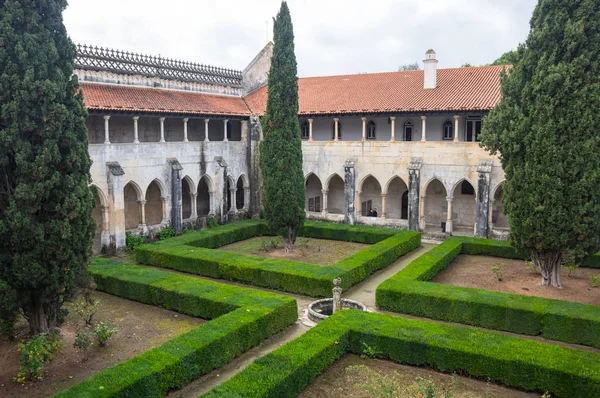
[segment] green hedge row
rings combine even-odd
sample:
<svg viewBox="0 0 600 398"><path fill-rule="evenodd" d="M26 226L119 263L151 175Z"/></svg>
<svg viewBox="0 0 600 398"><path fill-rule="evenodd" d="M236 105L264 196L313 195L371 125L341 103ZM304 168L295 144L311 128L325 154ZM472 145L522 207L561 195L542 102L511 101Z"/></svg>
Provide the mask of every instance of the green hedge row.
<svg viewBox="0 0 600 398"><path fill-rule="evenodd" d="M588 256L584 261L582 265L583 267L594 268L600 268L600 252L596 253L596 254Z"/></svg>
<svg viewBox="0 0 600 398"><path fill-rule="evenodd" d="M600 348L600 307L561 300L556 300L470 288L435 283L406 280L397 280L393 285L378 291L376 300L378 308L390 311L424 317L529 335L540 335L547 339L579 344Z"/></svg>
<svg viewBox="0 0 600 398"><path fill-rule="evenodd" d="M110 260L97 259L90 269L99 289L111 294L195 316L213 320L129 360L95 375L56 396L61 397L162 397L170 390L180 388L195 378L223 365L269 337L294 323L297 319L297 305L293 298L213 282Z"/></svg>
<svg viewBox="0 0 600 398"><path fill-rule="evenodd" d="M432 367L441 371L464 373L474 377L483 378L528 391L549 392L555 397L597 397L600 393L600 368L598 364L598 354L476 329L401 318L388 315L344 310L327 319L305 334L266 356L257 360L236 376L204 395L205 398L228 397L295 397L318 375L324 371L337 359L347 352L363 355L366 345L378 358L416 366Z"/></svg>
<svg viewBox="0 0 600 398"><path fill-rule="evenodd" d="M585 345L600 348L600 307L561 300L556 300L434 283L425 283L433 278L461 253L494 255L499 257L520 258L511 246L503 242L474 238L458 238L452 237L413 261L401 271L381 284L376 290L376 301L377 307L384 310L441 320L530 335L541 335L548 339Z"/></svg>
<svg viewBox="0 0 600 398"><path fill-rule="evenodd" d="M332 280L337 277L342 277L342 287L346 289L363 280L374 271L386 267L397 259L420 245L420 236L419 232L378 229L380 228L350 226L339 224L308 222L302 232L303 236L318 238L331 238L339 236L344 229L348 229L347 240L362 242L379 242L331 266L323 266L287 260L283 260L212 250L217 242L226 242L231 243L258 235L266 229L262 222L254 221L228 224L227 226L185 235L171 240L181 239L175 244L162 245L150 244L136 248L135 257L139 263L173 269L218 279L224 279L277 290L317 297L327 297L331 296ZM211 232L209 237L204 237L203 232Z"/></svg>
<svg viewBox="0 0 600 398"><path fill-rule="evenodd" d="M306 221L299 234L300 236L309 237L317 239L324 239L353 242L368 244L372 244L377 243L392 236L397 234L398 230L375 227L359 225L352 225L315 221Z"/></svg>

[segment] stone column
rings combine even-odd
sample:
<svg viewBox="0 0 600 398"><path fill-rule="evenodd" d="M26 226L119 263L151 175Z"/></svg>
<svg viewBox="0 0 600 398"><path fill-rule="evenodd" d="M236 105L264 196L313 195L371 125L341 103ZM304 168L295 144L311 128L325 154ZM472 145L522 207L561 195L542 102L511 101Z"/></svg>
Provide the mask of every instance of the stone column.
<svg viewBox="0 0 600 398"><path fill-rule="evenodd" d="M422 207L420 204L420 170L422 163L422 158L411 158L408 165L409 176L408 209L408 213L409 229L417 232L420 228L420 222Z"/></svg>
<svg viewBox="0 0 600 398"><path fill-rule="evenodd" d="M322 214L325 215L328 213L328 190L326 189L322 189L323 200L322 207Z"/></svg>
<svg viewBox="0 0 600 398"><path fill-rule="evenodd" d="M391 118L390 116L391 126L391 137L390 141L393 142L395 142L395 123L396 117L392 116Z"/></svg>
<svg viewBox="0 0 600 398"><path fill-rule="evenodd" d="M190 193L191 205L191 211L190 218L194 220L198 218L197 211L197 194L195 193Z"/></svg>
<svg viewBox="0 0 600 398"><path fill-rule="evenodd" d="M248 120L242 120L241 123L241 141L243 142L247 142L248 138L248 131L249 129L248 124L249 124Z"/></svg>
<svg viewBox="0 0 600 398"><path fill-rule="evenodd" d="M478 173L479 175L478 180L477 203L476 225L475 232L475 237L488 238L489 227L488 222L490 209L489 206L489 200L491 180L492 160L488 159L480 159L478 167Z"/></svg>
<svg viewBox="0 0 600 398"><path fill-rule="evenodd" d="M111 116L105 115L104 117L105 135L105 140L104 144L111 144L110 140L109 129L109 121Z"/></svg>
<svg viewBox="0 0 600 398"><path fill-rule="evenodd" d="M165 197L161 196L162 210L162 217L161 224L167 224L169 223L168 214L168 210L167 212L168 206L168 197Z"/></svg>
<svg viewBox="0 0 600 398"><path fill-rule="evenodd" d="M164 127L164 123L165 119L166 118L163 117L159 118L160 124L160 141L158 141L162 143L166 142L165 140Z"/></svg>
<svg viewBox="0 0 600 398"><path fill-rule="evenodd" d="M363 142L366 141L366 128L367 118L365 117L361 117L362 123L362 140Z"/></svg>
<svg viewBox="0 0 600 398"><path fill-rule="evenodd" d="M386 200L387 194L383 194L382 192L381 197L382 204L381 213L380 217L383 219L386 219Z"/></svg>
<svg viewBox="0 0 600 398"><path fill-rule="evenodd" d="M111 203L111 210L108 215L109 217L109 248L108 252L114 252L119 253L126 247L125 214L124 191L123 175L126 174L118 162L106 162L107 173L106 171L108 187L107 194Z"/></svg>
<svg viewBox="0 0 600 398"><path fill-rule="evenodd" d="M226 119L223 120L224 128L224 137L223 141L226 142L228 141L227 134L227 128L228 120Z"/></svg>
<svg viewBox="0 0 600 398"><path fill-rule="evenodd" d="M138 122L139 118L138 116L134 116L133 118L134 124L134 142L135 144L139 144L140 143L139 138Z"/></svg>
<svg viewBox="0 0 600 398"><path fill-rule="evenodd" d="M175 236L178 236L182 234L182 187L181 174L180 172L183 168L176 158L166 159L171 168L171 221L174 231Z"/></svg>
<svg viewBox="0 0 600 398"><path fill-rule="evenodd" d="M103 253L109 252L110 250L110 207L107 205L101 207L102 211L102 222L101 245L101 249Z"/></svg>
<svg viewBox="0 0 600 398"><path fill-rule="evenodd" d="M308 119L309 125L309 142L312 142L313 140L313 119Z"/></svg>
<svg viewBox="0 0 600 398"><path fill-rule="evenodd" d="M453 139L455 143L458 142L459 142L459 125L460 117L459 115L455 115L454 117L453 115L454 123L454 135Z"/></svg>
<svg viewBox="0 0 600 398"><path fill-rule="evenodd" d="M344 196L345 204L345 209L344 224L356 224L355 200L356 201L356 167L357 158L348 158L344 164L345 176ZM360 198L360 193L358 193L358 197Z"/></svg>
<svg viewBox="0 0 600 398"><path fill-rule="evenodd" d="M250 187L244 187L244 202L243 209L247 211L249 210L250 196Z"/></svg>
<svg viewBox="0 0 600 398"><path fill-rule="evenodd" d="M183 119L184 125L184 137L183 142L189 142L188 139L188 122L189 118L185 118Z"/></svg>
<svg viewBox="0 0 600 398"><path fill-rule="evenodd" d="M445 199L447 199L447 212L446 229L446 233L452 233L453 231L452 207L453 196L449 196Z"/></svg>
<svg viewBox="0 0 600 398"><path fill-rule="evenodd" d="M138 200L138 202L140 206L140 210L141 218L139 228L140 228L144 230L146 227L146 223L145 208L146 200L142 199L143 200Z"/></svg>
<svg viewBox="0 0 600 398"><path fill-rule="evenodd" d="M204 140L205 142L209 142L209 120L211 119L204 119L205 127L205 136Z"/></svg>
<svg viewBox="0 0 600 398"><path fill-rule="evenodd" d="M334 118L334 141L338 142L338 128L339 118Z"/></svg>
<svg viewBox="0 0 600 398"><path fill-rule="evenodd" d="M491 197L490 198L488 222L489 228L489 232L492 232L493 230L494 225L493 222L493 211L495 202L495 198Z"/></svg>
<svg viewBox="0 0 600 398"><path fill-rule="evenodd" d="M421 140L422 142L426 142L426 124L427 116L421 116L422 124L422 135Z"/></svg>
<svg viewBox="0 0 600 398"><path fill-rule="evenodd" d="M361 197L362 191L358 190L356 192L356 214L357 216L361 216L362 214L362 204Z"/></svg>
<svg viewBox="0 0 600 398"><path fill-rule="evenodd" d="M215 215L215 210L214 212L215 207L214 203L215 197L215 192L216 191L212 190L210 191L209 192L209 214L207 215L214 217Z"/></svg>
<svg viewBox="0 0 600 398"><path fill-rule="evenodd" d="M237 212L237 196L236 198L237 189L235 188L230 188L230 195L231 199L229 211L235 213Z"/></svg>

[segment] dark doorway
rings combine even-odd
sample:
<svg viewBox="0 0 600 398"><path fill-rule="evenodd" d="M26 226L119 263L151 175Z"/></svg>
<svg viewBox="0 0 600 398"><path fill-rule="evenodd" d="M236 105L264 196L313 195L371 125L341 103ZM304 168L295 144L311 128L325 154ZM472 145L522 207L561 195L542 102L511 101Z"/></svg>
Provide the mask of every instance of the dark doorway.
<svg viewBox="0 0 600 398"><path fill-rule="evenodd" d="M401 209L401 219L408 219L408 191L405 191L402 196Z"/></svg>

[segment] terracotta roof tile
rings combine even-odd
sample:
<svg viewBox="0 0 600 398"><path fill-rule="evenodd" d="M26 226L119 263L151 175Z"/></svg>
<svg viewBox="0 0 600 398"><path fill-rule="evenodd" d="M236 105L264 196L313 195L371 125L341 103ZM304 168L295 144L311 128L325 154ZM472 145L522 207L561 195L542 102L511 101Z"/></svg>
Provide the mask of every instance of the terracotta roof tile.
<svg viewBox="0 0 600 398"><path fill-rule="evenodd" d="M322 114L369 113L424 111L445 111L488 110L494 107L500 99L500 73L504 66L479 67L443 69L437 70L437 87L433 89L424 89L424 71L395 72L303 78L299 78L299 115ZM266 109L267 87L263 87L245 97L246 102L253 113L262 115Z"/></svg>
<svg viewBox="0 0 600 398"><path fill-rule="evenodd" d="M91 110L111 110L159 113L169 113L236 116L251 116L250 111L241 97L226 96L160 89L136 87L120 85L96 84L81 82L80 86L83 90L85 106Z"/></svg>

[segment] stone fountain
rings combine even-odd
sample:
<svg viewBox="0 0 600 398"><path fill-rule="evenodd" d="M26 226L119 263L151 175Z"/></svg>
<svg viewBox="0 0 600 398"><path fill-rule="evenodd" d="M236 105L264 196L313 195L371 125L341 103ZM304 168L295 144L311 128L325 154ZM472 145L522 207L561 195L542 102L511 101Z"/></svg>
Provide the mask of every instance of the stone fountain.
<svg viewBox="0 0 600 398"><path fill-rule="evenodd" d="M313 322L317 323L338 311L349 308L363 311L367 311L367 307L363 304L357 301L349 299L342 299L341 296L342 291L341 284L341 278L337 278L333 280L334 287L333 290L333 298L330 298L318 300L311 303L308 308L308 318Z"/></svg>

